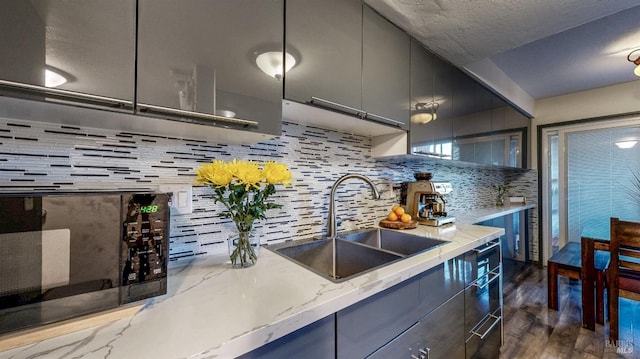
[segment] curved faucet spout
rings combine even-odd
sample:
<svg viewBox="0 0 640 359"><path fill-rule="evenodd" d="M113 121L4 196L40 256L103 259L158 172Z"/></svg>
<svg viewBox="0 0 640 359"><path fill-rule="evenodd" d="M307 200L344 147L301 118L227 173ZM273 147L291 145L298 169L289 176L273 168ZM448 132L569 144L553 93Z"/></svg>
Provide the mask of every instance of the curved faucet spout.
<svg viewBox="0 0 640 359"><path fill-rule="evenodd" d="M375 185L369 178L363 175L357 174L347 174L339 178L333 185L331 189L330 198L328 217L327 233L327 237L331 238L335 238L337 230L336 229L335 201L335 193L338 186L344 181L352 178L356 178L361 180L368 184L371 188L373 199L380 199L380 194Z"/></svg>

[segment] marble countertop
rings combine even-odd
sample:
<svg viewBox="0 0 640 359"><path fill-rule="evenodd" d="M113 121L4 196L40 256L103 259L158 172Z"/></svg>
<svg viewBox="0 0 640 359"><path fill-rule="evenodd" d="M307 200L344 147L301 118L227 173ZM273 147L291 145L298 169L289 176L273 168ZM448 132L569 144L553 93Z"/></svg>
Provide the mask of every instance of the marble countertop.
<svg viewBox="0 0 640 359"><path fill-rule="evenodd" d="M530 209L537 207L531 203L507 203L503 206L491 206L479 208L470 211L458 212L454 214L457 223L472 224L476 224L488 220Z"/></svg>
<svg viewBox="0 0 640 359"><path fill-rule="evenodd" d="M144 358L232 358L261 346L421 273L435 266L504 234L505 229L465 224L471 216L454 224L441 227L419 226L410 233L446 240L450 242L425 253L406 258L340 283L334 283L266 249L261 249L258 264L246 269L232 269L226 255L204 257L171 265L168 284L168 294L148 300L146 305L133 316L100 326L57 337L0 353L0 358ZM503 213L531 208L498 207L492 214Z"/></svg>

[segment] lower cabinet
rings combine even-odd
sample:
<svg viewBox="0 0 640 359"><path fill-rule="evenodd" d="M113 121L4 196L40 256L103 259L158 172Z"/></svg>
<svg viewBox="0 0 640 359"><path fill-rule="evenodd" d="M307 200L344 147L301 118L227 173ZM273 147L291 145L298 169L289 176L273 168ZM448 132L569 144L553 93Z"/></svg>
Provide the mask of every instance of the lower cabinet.
<svg viewBox="0 0 640 359"><path fill-rule="evenodd" d="M374 359L401 358L427 358L432 359L443 358L447 359L454 358L465 358L465 351L464 338L465 334L464 327L464 297L463 293L458 293L393 340L368 357Z"/></svg>
<svg viewBox="0 0 640 359"><path fill-rule="evenodd" d="M502 272L500 243L497 239L455 258L445 262L415 277L400 283L286 336L244 355L239 358L288 358L293 357L316 358L421 358L498 358L502 339Z"/></svg>
<svg viewBox="0 0 640 359"><path fill-rule="evenodd" d="M349 359L365 357L393 339L415 323L416 319L420 317L418 312L419 298L419 281L415 278L406 281L340 311L336 313L336 334L337 358L345 358Z"/></svg>
<svg viewBox="0 0 640 359"><path fill-rule="evenodd" d="M332 314L307 326L285 336L268 344L243 355L237 358L244 359L256 358L265 359L299 358L312 359L322 359L335 358L335 315Z"/></svg>
<svg viewBox="0 0 640 359"><path fill-rule="evenodd" d="M396 339L400 335L439 307L464 289L465 281L465 276L463 255L437 266L417 276L340 311L336 315L336 332L337 358L364 358ZM461 318L456 328L462 333L464 329L463 309L464 305L464 297L455 303L450 303L442 311L452 310L453 316L460 314ZM439 326L440 321L430 316L429 324L425 321L423 325ZM461 334L458 344L464 357L464 338ZM398 351L394 357L402 357L406 351Z"/></svg>

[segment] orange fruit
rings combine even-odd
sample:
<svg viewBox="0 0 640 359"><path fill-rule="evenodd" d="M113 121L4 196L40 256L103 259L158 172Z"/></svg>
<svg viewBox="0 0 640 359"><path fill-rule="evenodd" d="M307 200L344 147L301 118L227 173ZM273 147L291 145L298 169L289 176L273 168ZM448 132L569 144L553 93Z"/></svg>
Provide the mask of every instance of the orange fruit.
<svg viewBox="0 0 640 359"><path fill-rule="evenodd" d="M412 219L411 215L410 215L406 213L400 216L400 221L404 223L409 223Z"/></svg>
<svg viewBox="0 0 640 359"><path fill-rule="evenodd" d="M388 220L391 221L397 221L399 219L397 215L393 212L390 212L387 217Z"/></svg>
<svg viewBox="0 0 640 359"><path fill-rule="evenodd" d="M398 206L392 211L398 216L398 217L403 215L404 213L405 215L405 211L402 207Z"/></svg>

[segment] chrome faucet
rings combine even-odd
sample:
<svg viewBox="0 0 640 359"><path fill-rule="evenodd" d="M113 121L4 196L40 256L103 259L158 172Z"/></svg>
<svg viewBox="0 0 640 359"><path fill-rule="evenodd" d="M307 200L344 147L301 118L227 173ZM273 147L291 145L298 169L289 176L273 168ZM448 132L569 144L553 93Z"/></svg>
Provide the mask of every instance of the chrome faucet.
<svg viewBox="0 0 640 359"><path fill-rule="evenodd" d="M334 238L337 232L336 227L335 202L335 193L337 188L340 184L346 180L353 178L357 178L362 180L370 186L372 191L372 195L374 199L379 199L380 195L374 183L367 177L363 175L355 174L348 174L339 178L333 185L331 189L330 198L329 210L328 214L327 237L330 238Z"/></svg>

